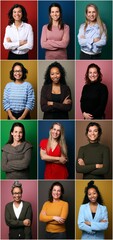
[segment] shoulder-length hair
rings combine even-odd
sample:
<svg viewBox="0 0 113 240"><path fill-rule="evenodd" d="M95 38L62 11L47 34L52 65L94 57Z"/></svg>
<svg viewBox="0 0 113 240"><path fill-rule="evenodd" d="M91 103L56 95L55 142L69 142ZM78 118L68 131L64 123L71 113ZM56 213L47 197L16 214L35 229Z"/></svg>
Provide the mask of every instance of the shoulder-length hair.
<svg viewBox="0 0 113 240"><path fill-rule="evenodd" d="M16 8L21 8L22 12L22 17L21 21L28 23L26 22L28 22L27 13L26 9L21 5L19 4L14 4L16 5L12 5L14 6L9 10L8 15L9 20L8 25L10 25L14 23L15 21L13 17L13 10Z"/></svg>
<svg viewBox="0 0 113 240"><path fill-rule="evenodd" d="M48 200L51 202L53 202L52 191L54 187L55 186L59 186L61 189L61 193L60 200L62 200L63 199L64 189L63 185L59 182L54 182L51 186L49 190L49 195Z"/></svg>
<svg viewBox="0 0 113 240"><path fill-rule="evenodd" d="M13 132L15 127L19 127L23 129L22 130L23 135L21 141L21 142L25 141L25 129L23 124L19 122L17 122L13 124L10 131L9 139L7 143L12 144L13 142L13 137L11 133Z"/></svg>
<svg viewBox="0 0 113 240"><path fill-rule="evenodd" d="M90 84L91 82L88 75L89 75L89 69L92 68L96 68L98 73L98 77L97 81L100 82L102 81L102 75L100 67L96 64L94 63L90 63L92 64L88 65L85 75L85 80L86 84Z"/></svg>
<svg viewBox="0 0 113 240"><path fill-rule="evenodd" d="M10 79L14 81L16 80L14 76L14 70L15 66L20 66L22 71L22 76L21 80L24 81L27 77L28 70L25 68L23 64L19 62L15 62L12 67L11 71L10 72Z"/></svg>
<svg viewBox="0 0 113 240"><path fill-rule="evenodd" d="M97 200L98 203L102 205L103 205L103 200L100 192L97 186L95 184L94 186L94 181L90 181L85 189L84 194L85 192L85 194L82 204L85 204L89 202L88 195L88 191L90 188L94 188L96 191L98 195Z"/></svg>
<svg viewBox="0 0 113 240"><path fill-rule="evenodd" d="M50 30L51 32L52 28L52 19L50 15L51 11L52 6L53 7L57 7L59 9L60 15L58 23L59 29L64 29L64 24L62 18L62 9L59 3L52 3L49 7L49 23L47 27L49 31Z"/></svg>
<svg viewBox="0 0 113 240"><path fill-rule="evenodd" d="M100 138L102 134L102 129L99 123L95 122L91 122L87 125L86 129L86 133L85 131L86 137L88 133L90 127L95 126L98 128L98 135L97 142L101 141L100 140Z"/></svg>
<svg viewBox="0 0 113 240"><path fill-rule="evenodd" d="M67 85L66 82L66 78L65 80L66 76L66 73L64 68L59 62L55 61L56 62L51 63L48 67L45 73L44 80L45 78L44 85L51 84L52 84L51 78L50 77L50 73L51 69L55 67L58 68L61 75L60 80L60 84Z"/></svg>
<svg viewBox="0 0 113 240"><path fill-rule="evenodd" d="M49 150L51 146L51 129L53 129L54 125L56 125L60 126L60 135L58 139L57 140L58 144L60 145L62 154L64 154L67 158L67 147L65 138L64 129L62 125L58 122L55 122L55 124L54 122L50 128L48 142L47 146L47 150Z"/></svg>
<svg viewBox="0 0 113 240"><path fill-rule="evenodd" d="M88 24L87 15L86 17L88 10L89 7L93 7L95 10L97 14L97 16L96 21L99 26L100 30L100 32L101 36L104 31L107 36L107 31L105 25L102 21L99 14L98 7L94 4L88 4L86 7L85 13L86 19L84 30L85 32Z"/></svg>

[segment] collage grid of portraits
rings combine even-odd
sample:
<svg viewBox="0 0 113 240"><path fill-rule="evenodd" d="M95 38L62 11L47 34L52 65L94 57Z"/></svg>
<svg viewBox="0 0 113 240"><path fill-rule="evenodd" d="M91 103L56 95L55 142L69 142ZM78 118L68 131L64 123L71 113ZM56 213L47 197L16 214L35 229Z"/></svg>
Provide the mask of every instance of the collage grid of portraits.
<svg viewBox="0 0 113 240"><path fill-rule="evenodd" d="M74 1L62 0L55 1L33 0L0 0L0 46L0 72L1 76L0 87L1 106L0 111L0 135L1 161L0 172L1 176L0 185L0 239L106 239L113 239L112 227L113 187L112 178L113 174L112 167L112 59L112 28L113 0ZM52 199L50 202L50 194Z"/></svg>

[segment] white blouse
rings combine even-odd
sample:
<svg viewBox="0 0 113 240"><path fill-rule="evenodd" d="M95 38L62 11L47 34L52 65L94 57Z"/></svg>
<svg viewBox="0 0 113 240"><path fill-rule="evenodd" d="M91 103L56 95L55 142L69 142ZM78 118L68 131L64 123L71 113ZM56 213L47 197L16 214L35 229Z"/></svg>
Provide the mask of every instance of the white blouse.
<svg viewBox="0 0 113 240"><path fill-rule="evenodd" d="M33 30L31 25L27 23L22 22L22 23L17 29L14 23L11 25L9 25L6 27L4 40L3 43L5 49L10 50L14 53L17 54L24 54L26 53L33 48ZM19 46L19 41L21 41L23 40L27 41L27 43L21 46ZM10 38L11 40L11 42L9 42L8 43L7 38Z"/></svg>

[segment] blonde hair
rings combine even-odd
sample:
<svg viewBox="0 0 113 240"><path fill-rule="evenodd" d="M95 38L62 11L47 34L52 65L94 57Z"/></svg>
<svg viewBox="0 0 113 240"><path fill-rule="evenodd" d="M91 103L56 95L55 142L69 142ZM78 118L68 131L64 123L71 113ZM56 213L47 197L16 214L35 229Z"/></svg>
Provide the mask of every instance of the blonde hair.
<svg viewBox="0 0 113 240"><path fill-rule="evenodd" d="M51 136L51 129L53 129L54 125L56 125L60 126L60 135L58 139L57 140L58 144L60 145L62 154L64 154L67 158L67 147L65 139L64 129L62 125L58 122L54 122L56 123L53 123L50 129L49 134L48 142L47 146L47 150L49 150L51 146L52 137Z"/></svg>
<svg viewBox="0 0 113 240"><path fill-rule="evenodd" d="M96 11L97 14L96 21L99 26L100 30L100 34L102 35L103 31L107 36L107 31L105 25L101 19L99 15L99 12L97 6L94 4L88 4L86 7L85 14L86 18L85 27L84 25L84 30L85 32L88 25L88 21L87 18L86 14L87 16L88 7L93 7Z"/></svg>

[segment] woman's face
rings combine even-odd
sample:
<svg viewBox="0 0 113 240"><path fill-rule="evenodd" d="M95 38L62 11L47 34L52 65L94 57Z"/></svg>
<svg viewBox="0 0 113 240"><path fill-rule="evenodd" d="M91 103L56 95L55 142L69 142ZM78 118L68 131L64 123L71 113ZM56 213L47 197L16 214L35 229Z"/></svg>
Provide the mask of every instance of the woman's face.
<svg viewBox="0 0 113 240"><path fill-rule="evenodd" d="M51 9L50 16L53 21L58 21L60 17L60 11L58 7L51 7Z"/></svg>
<svg viewBox="0 0 113 240"><path fill-rule="evenodd" d="M88 192L88 198L91 203L96 203L97 202L98 194L96 190L95 191L95 187L94 189L93 187L89 189Z"/></svg>
<svg viewBox="0 0 113 240"><path fill-rule="evenodd" d="M14 7L12 15L15 22L16 21L21 21L22 17L22 9L19 7L15 8Z"/></svg>
<svg viewBox="0 0 113 240"><path fill-rule="evenodd" d="M92 6L88 7L87 10L86 17L89 23L91 23L95 22L97 17L97 13L96 9Z"/></svg>
<svg viewBox="0 0 113 240"><path fill-rule="evenodd" d="M20 188L16 187L13 189L13 191L12 196L13 194L13 200L16 202L20 202L22 198L22 193Z"/></svg>
<svg viewBox="0 0 113 240"><path fill-rule="evenodd" d="M52 129L51 130L51 136L52 138L57 140L60 136L61 134L61 127L59 125L55 124L54 124Z"/></svg>
<svg viewBox="0 0 113 240"><path fill-rule="evenodd" d="M89 68L88 75L89 80L92 82L97 81L97 80L99 76L97 69L98 68L93 67L95 68Z"/></svg>
<svg viewBox="0 0 113 240"><path fill-rule="evenodd" d="M21 141L23 137L23 131L21 127L18 126L14 127L13 133L12 131L11 134L13 137L13 142L21 142Z"/></svg>
<svg viewBox="0 0 113 240"><path fill-rule="evenodd" d="M56 186L53 187L52 192L53 201L56 201L60 199L61 195L61 187L56 185Z"/></svg>
<svg viewBox="0 0 113 240"><path fill-rule="evenodd" d="M18 81L22 79L23 74L21 66L17 65L16 65L13 70L13 74L14 78Z"/></svg>
<svg viewBox="0 0 113 240"><path fill-rule="evenodd" d="M96 126L90 126L88 130L87 136L90 142L92 143L97 141L99 135L98 131L98 127Z"/></svg>
<svg viewBox="0 0 113 240"><path fill-rule="evenodd" d="M51 67L50 73L50 77L52 81L54 84L58 84L60 80L61 76L61 74L59 68L55 67L53 67L52 69Z"/></svg>

